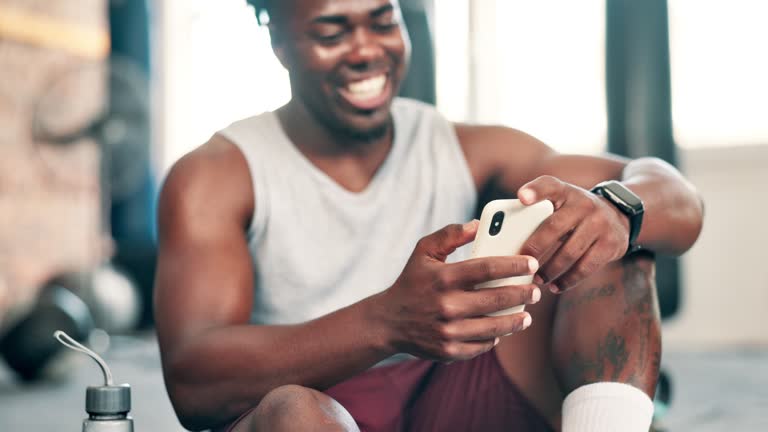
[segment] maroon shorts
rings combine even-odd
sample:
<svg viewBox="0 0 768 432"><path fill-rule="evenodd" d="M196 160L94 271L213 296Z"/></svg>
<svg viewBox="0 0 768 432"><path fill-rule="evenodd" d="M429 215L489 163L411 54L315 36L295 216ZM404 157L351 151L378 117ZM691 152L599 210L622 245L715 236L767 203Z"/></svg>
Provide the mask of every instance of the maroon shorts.
<svg viewBox="0 0 768 432"><path fill-rule="evenodd" d="M490 352L471 360L446 364L422 360L411 360L392 365L374 368L338 384L325 392L348 410L363 432L425 432L429 431L452 432L478 431L489 432L535 432L552 430L545 419L536 411L503 371L494 353Z"/></svg>

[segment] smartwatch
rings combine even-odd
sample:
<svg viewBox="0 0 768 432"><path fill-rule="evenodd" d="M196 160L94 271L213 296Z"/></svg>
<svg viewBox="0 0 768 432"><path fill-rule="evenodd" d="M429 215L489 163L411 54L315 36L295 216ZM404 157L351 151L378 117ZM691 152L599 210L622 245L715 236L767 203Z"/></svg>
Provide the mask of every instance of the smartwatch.
<svg viewBox="0 0 768 432"><path fill-rule="evenodd" d="M633 192L618 181L611 180L600 183L590 190L592 192L603 197L617 208L628 217L630 230L627 254L636 251L640 247L635 243L641 229L644 210L644 206L642 200Z"/></svg>

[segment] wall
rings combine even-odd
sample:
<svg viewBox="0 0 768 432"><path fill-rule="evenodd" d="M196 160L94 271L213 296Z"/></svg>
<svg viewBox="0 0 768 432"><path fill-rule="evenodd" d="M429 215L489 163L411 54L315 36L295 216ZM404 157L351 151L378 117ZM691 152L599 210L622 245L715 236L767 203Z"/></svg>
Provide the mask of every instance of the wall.
<svg viewBox="0 0 768 432"><path fill-rule="evenodd" d="M275 109L287 102L290 96L287 73L272 53L267 27L258 26L252 9L242 0L195 1L177 0L161 0L150 4L153 17L153 89L154 119L153 142L162 143L155 157L157 172L165 173L178 158L207 141L213 133L242 118L268 110Z"/></svg>
<svg viewBox="0 0 768 432"><path fill-rule="evenodd" d="M768 208L766 188L768 184L768 145L725 148L706 148L681 151L681 159L686 176L698 187L706 202L705 226L698 242L683 258L683 282L684 290L681 309L676 317L664 325L664 343L667 348L676 348L768 345L768 263L766 259L766 244L768 240L768 225L765 221Z"/></svg>
<svg viewBox="0 0 768 432"><path fill-rule="evenodd" d="M33 303L42 284L50 278L63 272L91 267L104 259L106 255L101 231L99 161L100 155L94 140L83 136L65 144L54 144L54 139L77 134L94 121L105 100L104 70L97 67L107 54L109 47L104 0L81 0L76 3L33 0L7 0L0 3L0 163L0 334Z"/></svg>

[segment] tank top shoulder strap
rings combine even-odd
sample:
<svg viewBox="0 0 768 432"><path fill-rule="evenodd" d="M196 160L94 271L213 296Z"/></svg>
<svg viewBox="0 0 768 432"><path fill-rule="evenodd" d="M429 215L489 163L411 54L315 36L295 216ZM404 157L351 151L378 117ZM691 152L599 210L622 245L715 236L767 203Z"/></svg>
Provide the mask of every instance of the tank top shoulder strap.
<svg viewBox="0 0 768 432"><path fill-rule="evenodd" d="M257 240L263 232L269 214L270 198L270 192L267 181L270 174L266 171L270 161L274 160L274 152L279 152L282 147L276 141L283 139L280 133L279 126L275 112L266 112L261 114L240 120L233 123L217 133L236 145L243 155L248 165L254 194L255 211L248 231L249 240Z"/></svg>

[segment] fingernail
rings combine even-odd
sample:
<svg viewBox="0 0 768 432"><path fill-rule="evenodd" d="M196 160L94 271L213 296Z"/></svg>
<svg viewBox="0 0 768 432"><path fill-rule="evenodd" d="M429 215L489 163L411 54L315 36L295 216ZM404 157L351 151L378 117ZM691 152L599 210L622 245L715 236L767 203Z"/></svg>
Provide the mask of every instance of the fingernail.
<svg viewBox="0 0 768 432"><path fill-rule="evenodd" d="M532 321L532 317L529 315L527 315L524 320L523 323L523 329L526 329L531 325Z"/></svg>
<svg viewBox="0 0 768 432"><path fill-rule="evenodd" d="M519 196L518 198L526 203L530 203L534 200L535 196L534 192L528 189L525 189L520 191Z"/></svg>
<svg viewBox="0 0 768 432"><path fill-rule="evenodd" d="M541 286L542 285L544 285L544 282L541 276L537 274L534 277L534 283Z"/></svg>
<svg viewBox="0 0 768 432"><path fill-rule="evenodd" d="M534 304L539 302L541 298L541 292L539 288L535 288L532 293L531 298L531 304Z"/></svg>
<svg viewBox="0 0 768 432"><path fill-rule="evenodd" d="M498 337L496 337L494 341L494 345L493 345L494 347L498 345L500 341L500 338Z"/></svg>
<svg viewBox="0 0 768 432"><path fill-rule="evenodd" d="M464 224L463 227L464 230L472 230L479 222L479 220L475 219L471 221Z"/></svg>
<svg viewBox="0 0 768 432"><path fill-rule="evenodd" d="M528 261L528 268L529 272L534 273L538 270L539 266L539 265L538 261L534 258L529 256Z"/></svg>
<svg viewBox="0 0 768 432"><path fill-rule="evenodd" d="M556 284L552 283L553 284L549 284L549 291L555 294L559 294L561 292L559 288Z"/></svg>

